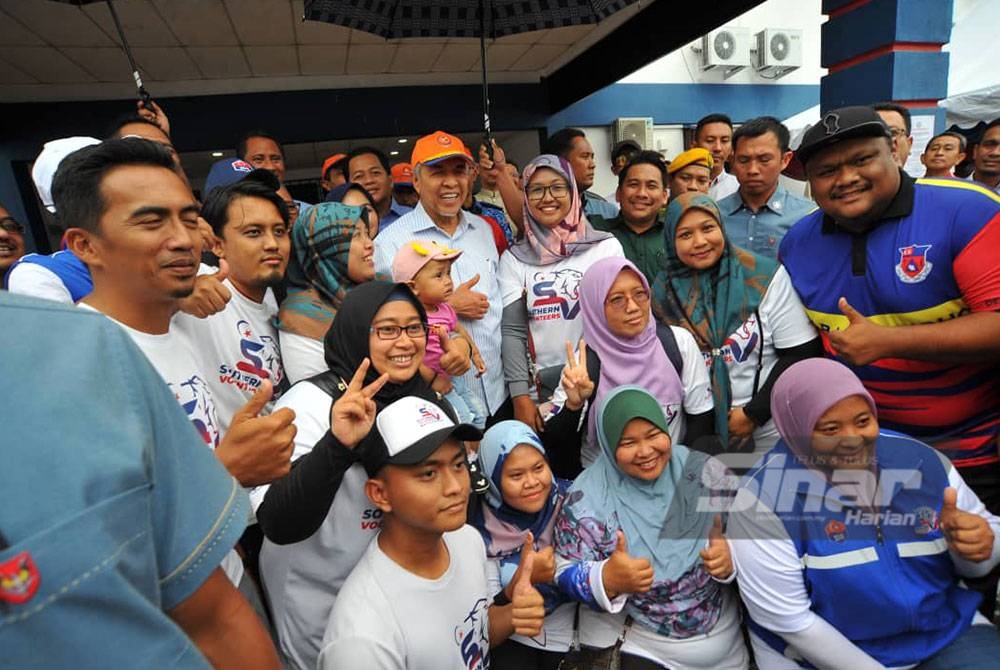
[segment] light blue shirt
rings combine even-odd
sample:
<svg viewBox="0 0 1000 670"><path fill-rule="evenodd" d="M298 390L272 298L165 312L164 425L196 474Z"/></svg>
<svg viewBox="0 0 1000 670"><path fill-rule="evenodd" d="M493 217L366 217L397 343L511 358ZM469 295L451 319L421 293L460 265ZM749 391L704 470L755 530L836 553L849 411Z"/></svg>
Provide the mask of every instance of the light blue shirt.
<svg viewBox="0 0 1000 670"><path fill-rule="evenodd" d="M412 211L413 208L405 206L399 203L392 197L390 208L386 215L380 219L379 228L379 232L383 231L391 224L392 224L398 220L404 215Z"/></svg>
<svg viewBox="0 0 1000 670"><path fill-rule="evenodd" d="M17 575L18 584L0 586L0 666L15 668L209 668L207 660L165 612L189 598L218 566L244 530L249 509L246 493L206 447L166 384L125 332L105 316L66 305L0 292L0 369L11 390L0 407L4 466L0 470L0 535L0 573ZM21 603L9 601L20 590Z"/></svg>
<svg viewBox="0 0 1000 670"><path fill-rule="evenodd" d="M724 228L729 241L740 247L770 258L777 258L778 248L786 232L805 215L816 209L816 204L811 200L791 194L779 184L772 196L762 208L755 212L745 205L738 191L717 202L723 218Z"/></svg>
<svg viewBox="0 0 1000 670"><path fill-rule="evenodd" d="M476 378L474 367L464 378L468 388L475 390L491 413L495 413L506 398L506 390L500 356L502 299L497 274L499 259L490 224L480 217L462 210L459 223L453 235L448 235L437 226L423 208L421 202L414 209L401 217L389 228L379 233L375 239L375 267L377 273L391 277L393 260L398 250L406 243L415 239L432 240L463 252L452 264L451 277L456 287L478 274L480 279L473 289L487 295L490 305L487 314L480 320L461 319L462 324L479 347L487 369L481 378Z"/></svg>
<svg viewBox="0 0 1000 670"><path fill-rule="evenodd" d="M584 192L584 212L588 217L592 215L597 215L607 219L611 219L619 215L619 205L599 198L589 192Z"/></svg>

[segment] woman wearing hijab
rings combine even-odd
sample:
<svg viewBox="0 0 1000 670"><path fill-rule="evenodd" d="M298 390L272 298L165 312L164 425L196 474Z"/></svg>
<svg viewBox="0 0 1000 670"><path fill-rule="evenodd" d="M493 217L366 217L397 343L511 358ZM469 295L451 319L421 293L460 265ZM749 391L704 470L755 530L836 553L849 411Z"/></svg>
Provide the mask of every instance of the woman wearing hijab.
<svg viewBox="0 0 1000 670"><path fill-rule="evenodd" d="M1000 635L976 609L982 596L960 585L960 577L982 577L1000 562L1000 519L989 512L946 459L934 449L910 437L879 429L874 401L855 374L836 361L814 358L791 365L775 383L770 404L781 439L760 461L737 492L729 527L734 562L738 565L740 593L748 609L750 634L757 662L762 670L805 667L838 668L995 668L1000 654Z"/></svg>
<svg viewBox="0 0 1000 670"><path fill-rule="evenodd" d="M427 322L423 307L406 285L372 281L348 291L324 340L327 372L295 384L275 405L294 410L296 431L292 470L285 478L250 492L265 539L260 558L261 576L271 604L281 649L293 667L313 670L330 610L342 584L378 530L381 515L363 492L367 476L358 459L365 449L372 422L383 407L404 396L418 396L449 407L418 374L426 345Z"/></svg>
<svg viewBox="0 0 1000 670"><path fill-rule="evenodd" d="M785 269L773 260L732 245L726 237L720 212L714 200L702 193L682 193L668 205L664 229L665 255L664 266L654 282L654 312L662 323L686 328L694 337L710 370L715 409L715 431L728 451L765 452L778 438L770 417L770 390L781 372L796 361L822 354L820 342Z"/></svg>
<svg viewBox="0 0 1000 670"><path fill-rule="evenodd" d="M607 258L595 262L586 272L580 284L580 307L585 344L577 355L569 352L560 385L553 398L554 413L547 421L543 437L557 474L570 478L599 458L599 448L596 433L596 407L611 390L623 384L635 384L652 393L667 416L670 437L676 443L693 444L698 438L712 433L712 401L709 378L694 338L683 328L657 325L651 314L649 284L634 263L623 258Z"/></svg>
<svg viewBox="0 0 1000 670"><path fill-rule="evenodd" d="M373 238L377 230L377 220L365 219L363 208L335 202L325 202L311 207L296 220L292 228L292 255L287 270L288 284L287 296L280 306L277 323L284 367L290 382L294 383L325 370L323 340L348 291L353 287L374 278Z"/></svg>
<svg viewBox="0 0 1000 670"><path fill-rule="evenodd" d="M540 432L543 426L538 404L548 401L557 385L563 361L564 343L568 340L575 343L583 332L579 316L579 287L582 276L593 263L603 258L624 255L620 243L609 233L595 231L584 216L578 189L569 163L561 157L545 154L532 160L524 169L523 184L524 238L505 252L500 260L498 275L504 308L502 319L502 359L515 417Z"/></svg>
<svg viewBox="0 0 1000 670"><path fill-rule="evenodd" d="M582 645L606 649L622 636L622 670L629 668L742 669L749 664L742 638L737 602L728 584L734 574L727 541L722 534L720 508L715 492L726 487L725 470L707 455L670 442L667 419L657 398L638 386L622 386L609 391L599 404L596 419L601 455L571 486L555 527L556 551L559 561L557 582L562 590L591 607L580 607L579 630Z"/></svg>
<svg viewBox="0 0 1000 670"><path fill-rule="evenodd" d="M490 667L495 670L555 670L571 644L575 608L554 584L554 527L556 518L562 507L569 482L555 478L548 464L544 447L536 434L521 421L508 420L497 423L487 430L479 446L479 463L489 483L489 490L473 504L469 521L482 535L490 561L488 574L492 591L509 597L525 543L530 536L535 551L533 581L545 600L546 615L543 634L535 639L514 635L501 645L490 650Z"/></svg>

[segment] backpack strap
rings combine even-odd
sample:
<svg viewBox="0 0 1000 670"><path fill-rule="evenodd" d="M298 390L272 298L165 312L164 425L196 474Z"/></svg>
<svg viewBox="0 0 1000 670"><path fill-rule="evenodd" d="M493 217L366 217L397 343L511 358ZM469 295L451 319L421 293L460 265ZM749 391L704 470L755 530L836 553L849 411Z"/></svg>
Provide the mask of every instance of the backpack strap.
<svg viewBox="0 0 1000 670"><path fill-rule="evenodd" d="M684 362L675 336L670 326L658 322L656 325L656 333L666 354L676 371L679 377L682 377Z"/></svg>
<svg viewBox="0 0 1000 670"><path fill-rule="evenodd" d="M324 371L304 380L316 386L325 393L334 399L338 398L346 389L346 384L341 378L330 371Z"/></svg>

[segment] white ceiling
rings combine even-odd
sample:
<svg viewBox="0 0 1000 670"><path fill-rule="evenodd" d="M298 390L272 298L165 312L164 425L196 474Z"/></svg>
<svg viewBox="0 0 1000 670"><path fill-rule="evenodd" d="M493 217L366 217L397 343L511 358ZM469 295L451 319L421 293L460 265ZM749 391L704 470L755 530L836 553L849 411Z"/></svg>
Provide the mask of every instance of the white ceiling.
<svg viewBox="0 0 1000 670"><path fill-rule="evenodd" d="M384 40L373 35L325 23L302 22L302 0L115 0L115 6L148 90L156 97L282 90L410 85L468 84L480 81L479 41L475 39L434 39ZM50 0L0 0L0 102L113 99L135 97L131 74L104 1L79 7ZM492 83L534 82L556 70L654 1L635 3L597 26L576 26L509 36L489 43L487 58Z"/></svg>

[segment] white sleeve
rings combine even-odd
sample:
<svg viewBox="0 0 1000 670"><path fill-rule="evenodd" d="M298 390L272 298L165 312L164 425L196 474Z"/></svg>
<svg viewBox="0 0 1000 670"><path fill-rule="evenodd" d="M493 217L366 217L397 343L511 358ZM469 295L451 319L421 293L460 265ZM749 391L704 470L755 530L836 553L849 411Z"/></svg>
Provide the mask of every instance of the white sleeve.
<svg viewBox="0 0 1000 670"><path fill-rule="evenodd" d="M50 270L36 263L22 262L12 269L7 277L7 288L10 293L24 295L69 304L73 304L72 296L60 278Z"/></svg>
<svg viewBox="0 0 1000 670"><path fill-rule="evenodd" d="M804 658L819 670L840 670L847 668L862 670L882 670L884 666L855 645L834 627L817 615L807 629L793 633L782 633L781 636Z"/></svg>
<svg viewBox="0 0 1000 670"><path fill-rule="evenodd" d="M328 370L325 359L323 342L312 338L284 331L279 331L279 346L281 353L282 364L287 378L293 384L325 371Z"/></svg>
<svg viewBox="0 0 1000 670"><path fill-rule="evenodd" d="M711 388L711 383L704 357L691 333L682 327L670 326L682 357L683 367L681 378L684 394L683 408L685 412L692 415L701 414L714 408L714 403Z"/></svg>
<svg viewBox="0 0 1000 670"><path fill-rule="evenodd" d="M330 412L332 405L332 398L312 383L306 382L296 384L274 403L273 411L286 407L295 411L294 425L297 431L294 440L292 462L311 452L314 447L330 428ZM269 484L251 488L249 493L252 508L255 513L269 489Z"/></svg>
<svg viewBox="0 0 1000 670"><path fill-rule="evenodd" d="M492 598L503 588L499 566L499 559L488 559L485 563L485 568L487 583L488 593Z"/></svg>
<svg viewBox="0 0 1000 670"><path fill-rule="evenodd" d="M778 268L760 303L759 310L763 329L770 334L773 345L776 349L785 349L804 344L818 336L817 331L809 320L802 303L792 284L790 277L782 264Z"/></svg>
<svg viewBox="0 0 1000 670"><path fill-rule="evenodd" d="M603 585L603 568L608 559L593 562L590 569L589 576L589 583L596 602L604 610L611 613L617 613L623 610L628 598L628 594L620 594L613 599L609 599Z"/></svg>
<svg viewBox="0 0 1000 670"><path fill-rule="evenodd" d="M317 670L342 670L346 668L364 668L374 670L406 670L404 659L400 658L394 649L387 645L381 640L356 635L349 637L342 637L330 642L321 649L317 663Z"/></svg>
<svg viewBox="0 0 1000 670"><path fill-rule="evenodd" d="M949 466L949 485L957 490L957 508L963 511L978 515L987 521L994 535L994 539L991 556L982 562L975 562L964 559L954 552L949 550L953 562L958 573L963 576L970 577L982 577L989 573L1000 561L1000 518L989 512L979 498L965 482L956 468Z"/></svg>
<svg viewBox="0 0 1000 670"><path fill-rule="evenodd" d="M514 257L508 248L500 258L497 276L502 306L506 307L520 299L525 293L524 265Z"/></svg>

